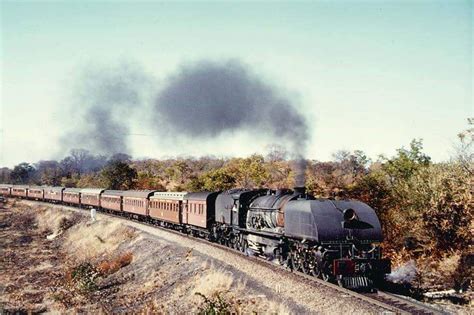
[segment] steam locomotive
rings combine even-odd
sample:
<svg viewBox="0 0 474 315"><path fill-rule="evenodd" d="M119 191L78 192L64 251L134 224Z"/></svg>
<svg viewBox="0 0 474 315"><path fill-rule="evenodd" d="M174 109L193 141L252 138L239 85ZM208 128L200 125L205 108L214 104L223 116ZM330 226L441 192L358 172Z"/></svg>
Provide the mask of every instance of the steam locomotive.
<svg viewBox="0 0 474 315"><path fill-rule="evenodd" d="M381 248L382 234L380 223L374 210L362 202L351 200L316 199L307 193L303 187L276 190L262 189L253 190L245 189L234 189L222 192L207 192L189 193L185 192L127 191L96 189L82 189L58 187L0 185L0 195L31 199L82 207L93 207L99 210L149 222L226 245L247 254L260 256L300 272L334 282L349 289L371 288L383 279L386 274L390 273L390 260L382 258Z"/></svg>

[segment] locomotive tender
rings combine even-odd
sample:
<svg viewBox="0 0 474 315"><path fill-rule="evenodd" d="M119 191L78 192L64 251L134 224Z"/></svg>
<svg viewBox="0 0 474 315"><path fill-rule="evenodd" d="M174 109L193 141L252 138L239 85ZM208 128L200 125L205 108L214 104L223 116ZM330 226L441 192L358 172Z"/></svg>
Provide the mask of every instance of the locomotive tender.
<svg viewBox="0 0 474 315"><path fill-rule="evenodd" d="M297 187L293 190L285 189L276 190L262 189L251 190L245 189L234 189L222 192L200 192L196 193L178 192L138 191L124 191L97 189L81 189L58 187L4 185L0 184L0 194L9 197L17 197L89 208L95 207L100 210L142 220L226 245L248 254L261 256L297 271L329 281L334 281L345 287L355 289L372 287L390 272L390 260L382 258L379 244L382 240L382 232L379 220L374 210L360 201L346 200L316 199L306 193L304 187Z"/></svg>

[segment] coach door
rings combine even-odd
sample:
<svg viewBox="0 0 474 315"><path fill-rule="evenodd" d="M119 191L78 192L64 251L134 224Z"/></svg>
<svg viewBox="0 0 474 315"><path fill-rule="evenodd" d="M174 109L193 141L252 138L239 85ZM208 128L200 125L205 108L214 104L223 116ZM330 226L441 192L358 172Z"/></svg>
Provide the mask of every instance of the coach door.
<svg viewBox="0 0 474 315"><path fill-rule="evenodd" d="M182 214L182 219L184 224L187 224L188 222L188 201L183 201Z"/></svg>

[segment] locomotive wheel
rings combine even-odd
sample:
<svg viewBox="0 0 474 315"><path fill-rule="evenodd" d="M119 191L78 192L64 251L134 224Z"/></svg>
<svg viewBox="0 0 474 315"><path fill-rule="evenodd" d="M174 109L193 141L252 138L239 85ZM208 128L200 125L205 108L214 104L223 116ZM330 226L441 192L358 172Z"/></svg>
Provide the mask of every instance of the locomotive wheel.
<svg viewBox="0 0 474 315"><path fill-rule="evenodd" d="M320 267L315 259L311 259L308 265L309 269L309 274L312 276L316 277L320 277L321 273Z"/></svg>
<svg viewBox="0 0 474 315"><path fill-rule="evenodd" d="M291 261L291 266L292 270L296 271L300 271L302 268L302 264L300 260L300 255L296 252L291 252L290 263Z"/></svg>
<svg viewBox="0 0 474 315"><path fill-rule="evenodd" d="M331 276L326 272L322 272L321 275L321 277L324 281L329 282L331 280Z"/></svg>
<svg viewBox="0 0 474 315"><path fill-rule="evenodd" d="M242 252L247 255L247 250L248 246L247 241L243 240L242 244L241 249Z"/></svg>
<svg viewBox="0 0 474 315"><path fill-rule="evenodd" d="M239 238L237 236L233 236L231 240L231 244L232 248L236 250L240 250Z"/></svg>
<svg viewBox="0 0 474 315"><path fill-rule="evenodd" d="M235 249L238 251L242 251L242 239L240 237L236 237L235 240Z"/></svg>
<svg viewBox="0 0 474 315"><path fill-rule="evenodd" d="M307 256L308 255L304 252L301 252L299 256L300 256L301 267L301 271L305 274L310 275L311 273L311 267L309 259Z"/></svg>
<svg viewBox="0 0 474 315"><path fill-rule="evenodd" d="M228 245L230 248L237 249L237 239L233 236L231 236L229 240L229 245Z"/></svg>
<svg viewBox="0 0 474 315"><path fill-rule="evenodd" d="M309 275L310 273L310 269L308 265L308 263L307 265L304 261L301 265L301 271L305 274Z"/></svg>

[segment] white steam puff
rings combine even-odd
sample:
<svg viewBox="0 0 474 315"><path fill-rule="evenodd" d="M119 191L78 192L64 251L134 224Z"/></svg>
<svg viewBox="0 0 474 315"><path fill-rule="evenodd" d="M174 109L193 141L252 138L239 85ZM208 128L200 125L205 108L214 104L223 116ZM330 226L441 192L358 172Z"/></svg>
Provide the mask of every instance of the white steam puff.
<svg viewBox="0 0 474 315"><path fill-rule="evenodd" d="M397 283L410 283L415 279L417 272L416 263L412 260L411 260L399 267L386 276L386 279L392 282Z"/></svg>

